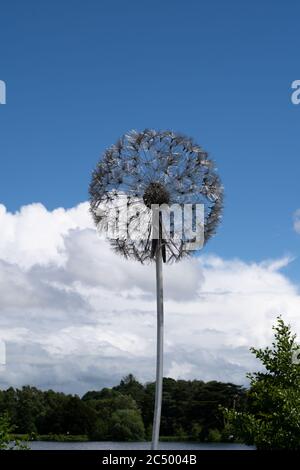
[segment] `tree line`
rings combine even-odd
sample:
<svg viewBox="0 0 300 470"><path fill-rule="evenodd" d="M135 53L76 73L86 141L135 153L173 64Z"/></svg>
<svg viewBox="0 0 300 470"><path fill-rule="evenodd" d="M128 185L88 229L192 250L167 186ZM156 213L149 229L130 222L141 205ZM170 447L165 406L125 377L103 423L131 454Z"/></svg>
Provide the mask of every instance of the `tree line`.
<svg viewBox="0 0 300 470"><path fill-rule="evenodd" d="M252 352L263 366L258 372L248 374L251 386L247 389L235 384L212 381L206 383L199 380L188 381L165 378L163 386L163 404L161 426L161 436L176 440L190 439L196 441L225 441L232 440L255 445L257 449L279 449L300 450L300 347L290 327L279 317L274 328L274 340L271 346L263 349L251 348ZM50 390L44 391L28 386L18 389L10 388L5 391L0 391L0 448L10 448L12 425L16 433L48 438L52 436L79 436L94 440L142 440L151 438L155 387L154 383L142 384L131 374L122 379L118 386L97 391L89 391L81 398L75 395L68 395ZM22 444L16 442L16 448L22 448Z"/></svg>
<svg viewBox="0 0 300 470"><path fill-rule="evenodd" d="M142 384L130 373L117 386L96 391L89 391L81 398L76 395L69 395L51 390L43 391L31 386L25 386L20 389L10 388L0 392L0 415L7 414L16 433L34 436L43 435L85 436L92 440L116 440L121 441L151 439L155 387L155 383ZM223 414L220 406L230 409L243 410L246 393L245 389L238 385L213 381L205 383L199 380L186 381L164 378L163 406L160 435L175 439L190 439L198 441L215 441L227 439Z"/></svg>

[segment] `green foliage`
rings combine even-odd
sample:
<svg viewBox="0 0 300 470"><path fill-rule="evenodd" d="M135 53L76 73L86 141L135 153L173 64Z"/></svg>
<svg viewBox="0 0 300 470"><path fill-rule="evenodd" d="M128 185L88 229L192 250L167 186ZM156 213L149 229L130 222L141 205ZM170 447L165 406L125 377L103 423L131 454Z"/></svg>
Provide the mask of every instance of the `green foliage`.
<svg viewBox="0 0 300 470"><path fill-rule="evenodd" d="M43 441L68 442L87 442L89 439L87 435L83 435L57 434L50 433L50 434L36 436L36 440Z"/></svg>
<svg viewBox="0 0 300 470"><path fill-rule="evenodd" d="M144 425L140 411L135 400L129 395L125 395L114 389L104 389L100 392L88 392L83 398L88 405L96 411L97 415L97 420L94 429L90 434L90 438L97 440L140 440L144 439L145 435Z"/></svg>
<svg viewBox="0 0 300 470"><path fill-rule="evenodd" d="M191 430L191 438L193 441L197 441L201 440L201 436L203 433L203 426L202 426L197 422L193 422Z"/></svg>
<svg viewBox="0 0 300 470"><path fill-rule="evenodd" d="M113 390L115 390L119 392L124 395L126 395L132 397L135 401L139 409L142 410L142 408L144 400L145 393L144 386L139 382L137 380L132 374L129 374L129 375L123 378L118 386L114 387Z"/></svg>
<svg viewBox="0 0 300 470"><path fill-rule="evenodd" d="M273 328L275 333L275 338L271 348L259 349L251 348L252 351L265 368L265 372L257 372L249 375L251 387L248 393L246 411L242 412L235 410L224 410L224 414L227 424L235 435L247 443L254 443L258 449L279 449L300 450L300 365L293 363L293 356L298 348L295 341L296 336L292 334L290 326L285 324L279 316L277 323Z"/></svg>
<svg viewBox="0 0 300 470"><path fill-rule="evenodd" d="M81 399L77 396L67 395L49 390L44 392L29 386L17 390L10 388L5 391L0 391L0 414L6 411L15 427L14 432L19 434L28 433L34 438L61 440L91 439L96 440L132 440L151 439L155 389L155 383L142 384L131 374L122 379L119 385L112 388L104 388L98 391L89 391ZM166 436L170 439L183 440L192 439L197 441L213 439L215 435L210 433L210 429L222 432L224 424L223 416L219 408L219 404L230 408L235 402L237 409L241 407L244 401L245 392L243 388L233 384L226 384L214 381L206 383L198 380L188 381L164 378L164 385L161 430L161 435Z"/></svg>
<svg viewBox="0 0 300 470"><path fill-rule="evenodd" d="M235 401L239 407L243 404L245 392L243 388L230 383L226 384L215 381L205 383L198 380L187 381L168 378L164 378L163 385L163 401L161 425L161 435L172 436L180 435L180 430L184 430L184 435L188 436L198 441L204 441L208 440L209 430L214 429L222 430L224 425L223 415L219 408L220 405L231 407ZM151 423L152 418L154 399L146 401L143 410L143 414L145 426ZM147 384L146 391L153 397L154 395L154 384Z"/></svg>
<svg viewBox="0 0 300 470"><path fill-rule="evenodd" d="M221 432L217 429L210 429L208 435L208 441L211 442L215 442L215 443L223 441L222 440L222 436Z"/></svg>
<svg viewBox="0 0 300 470"><path fill-rule="evenodd" d="M118 410L113 413L111 419L111 439L119 441L132 441L143 440L145 437L145 431L143 422L142 418L140 414L137 410L129 409L124 409L122 410Z"/></svg>
<svg viewBox="0 0 300 470"><path fill-rule="evenodd" d="M186 440L188 436L187 435L187 434L184 429L181 425L179 425L176 430L175 437L177 437L179 441L180 440Z"/></svg>
<svg viewBox="0 0 300 470"><path fill-rule="evenodd" d="M8 414L4 414L0 416L0 450L27 450L29 449L26 443L21 441L22 440L12 440L11 436L14 428L13 427L10 421Z"/></svg>

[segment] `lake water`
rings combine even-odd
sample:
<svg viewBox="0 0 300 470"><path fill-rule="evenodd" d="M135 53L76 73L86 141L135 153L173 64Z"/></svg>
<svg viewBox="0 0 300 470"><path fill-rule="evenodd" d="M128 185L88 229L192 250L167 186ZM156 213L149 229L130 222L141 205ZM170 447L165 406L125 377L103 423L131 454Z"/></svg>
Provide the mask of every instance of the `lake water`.
<svg viewBox="0 0 300 470"><path fill-rule="evenodd" d="M31 450L150 450L150 442L74 442L33 441L29 443ZM161 442L159 445L159 450L254 450L254 447L241 444L225 443L201 443L179 442Z"/></svg>

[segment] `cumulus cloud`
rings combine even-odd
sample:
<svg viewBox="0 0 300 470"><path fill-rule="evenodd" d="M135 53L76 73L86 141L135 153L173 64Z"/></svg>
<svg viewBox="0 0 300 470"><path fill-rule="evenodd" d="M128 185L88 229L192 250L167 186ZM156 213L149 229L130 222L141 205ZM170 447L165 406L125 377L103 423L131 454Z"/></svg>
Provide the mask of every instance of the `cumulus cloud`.
<svg viewBox="0 0 300 470"><path fill-rule="evenodd" d="M74 208L49 211L40 204L25 206L15 214L10 214L0 205L0 339L6 343L7 363L0 373L0 387L30 385L72 392L83 393L87 390L115 384L125 374L131 372L143 381L155 379L155 323L156 317L154 268L126 260L114 254L105 240L99 239L91 222L87 202ZM165 266L165 375L177 378L197 378L205 380L219 380L245 383L245 372L258 366L249 351L251 345L262 346L268 343L271 337L271 326L280 313L300 334L300 298L297 288L280 270L292 261L288 258L249 263L236 259L225 260L218 256L203 256L171 266Z"/></svg>
<svg viewBox="0 0 300 470"><path fill-rule="evenodd" d="M1 229L0 244L0 259L14 263L24 268L29 268L37 264L46 264L51 263L62 264L65 260L64 237L72 229L78 229L92 226L91 219L89 215L87 203L80 204L76 207L68 210L61 208L56 209L52 211L48 211L42 204L37 203L21 207L19 212L14 214L7 212L5 206L0 203L0 225Z"/></svg>

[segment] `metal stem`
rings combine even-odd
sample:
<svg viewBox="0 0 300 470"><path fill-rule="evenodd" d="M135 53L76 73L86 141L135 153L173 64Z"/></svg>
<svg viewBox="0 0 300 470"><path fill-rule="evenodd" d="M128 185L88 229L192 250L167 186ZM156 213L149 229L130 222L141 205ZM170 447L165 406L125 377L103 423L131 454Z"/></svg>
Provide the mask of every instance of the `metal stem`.
<svg viewBox="0 0 300 470"><path fill-rule="evenodd" d="M162 400L163 378L163 337L164 321L163 298L163 282L162 259L162 255L161 242L159 241L156 252L156 283L157 305L157 351L156 374L155 403L152 436L152 450L157 450L158 446L160 425Z"/></svg>

